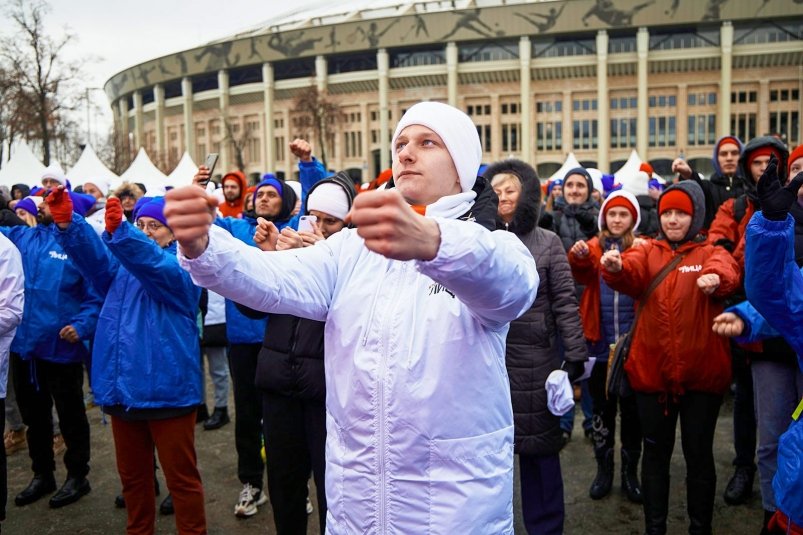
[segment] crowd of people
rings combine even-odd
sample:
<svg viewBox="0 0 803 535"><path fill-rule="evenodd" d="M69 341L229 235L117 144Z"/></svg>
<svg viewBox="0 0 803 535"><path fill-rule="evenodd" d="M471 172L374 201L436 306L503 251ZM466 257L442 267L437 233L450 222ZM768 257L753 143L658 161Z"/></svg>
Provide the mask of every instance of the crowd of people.
<svg viewBox="0 0 803 535"><path fill-rule="evenodd" d="M13 499L21 507L50 495L50 507L65 507L89 493L90 446L86 406L94 402L111 421L121 492L114 504L127 510L127 534L154 533L159 467L169 490L158 511L174 514L179 534L207 533L204 488L195 450L196 423L210 432L234 421L234 456L241 485L233 514L247 519L270 500L277 534L303 534L314 517L326 533L513 533L513 457L518 454L524 526L530 534L562 534L565 514L560 452L571 437L576 400L598 469L587 482L589 499L603 500L613 491L618 414L621 486L627 499L642 505L645 534L667 533L670 468L678 421L684 460L689 534L711 534L717 480L713 452L716 423L725 394L734 391L734 466L723 500L736 507L749 501L757 473L765 519L757 533L803 533L803 423L803 334L798 317L803 299L803 192L803 145L791 151L775 137L759 137L745 144L731 135L715 144L712 176L704 178L682 158L673 162L674 179L657 182L648 163L624 186L581 166L545 184L529 164L512 158L481 167L482 150L475 126L465 113L445 104L424 101L406 110L391 139L392 167L360 191L346 173L328 173L306 140L295 139L288 148L298 159L298 182L267 173L252 187L241 170L214 179L203 165L191 185L156 194L129 182L112 191L108 182L88 177L78 192L59 171L48 169L37 184L12 187L0 210L0 418L9 424L0 458L0 522L7 502L6 454L28 447L33 479ZM617 342L630 333L624 383L614 392L608 380ZM63 437L66 481L57 487L54 436ZM213 390L211 414L205 392L205 362ZM309 498L313 479L318 515ZM235 403L229 411L229 377Z"/></svg>

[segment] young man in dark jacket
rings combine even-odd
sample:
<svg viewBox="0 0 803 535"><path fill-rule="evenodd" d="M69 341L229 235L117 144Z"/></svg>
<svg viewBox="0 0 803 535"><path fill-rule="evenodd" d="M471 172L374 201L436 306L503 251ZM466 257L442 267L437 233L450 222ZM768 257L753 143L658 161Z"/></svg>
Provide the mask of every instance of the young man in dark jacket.
<svg viewBox="0 0 803 535"><path fill-rule="evenodd" d="M702 187L705 196L706 214L703 228L708 229L712 222L718 209L726 200L740 196L744 191L744 184L740 177L739 161L743 148L742 142L735 136L724 136L717 141L712 159L714 171L707 180L702 180L699 175L688 162L681 158L675 159L672 164L672 171L678 174L681 180L694 180Z"/></svg>

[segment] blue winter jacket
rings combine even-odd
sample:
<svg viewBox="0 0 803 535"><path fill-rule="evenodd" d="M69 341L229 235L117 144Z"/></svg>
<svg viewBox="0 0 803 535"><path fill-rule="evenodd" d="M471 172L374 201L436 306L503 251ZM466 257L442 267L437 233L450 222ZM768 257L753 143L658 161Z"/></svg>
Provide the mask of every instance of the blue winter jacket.
<svg viewBox="0 0 803 535"><path fill-rule="evenodd" d="M201 290L193 284L190 275L177 263L175 243L163 249L125 220L113 234L104 231L102 241L83 218L74 214L71 226L58 235L66 251L70 252L82 274L105 296L93 349L92 384L96 402L102 406L121 405L127 408L146 409L185 407L199 404L202 399L202 380L199 356L199 334L196 318Z"/></svg>
<svg viewBox="0 0 803 535"><path fill-rule="evenodd" d="M86 344L81 342L71 343L60 338L59 333L64 326L72 325L83 342L88 342L94 335L103 298L82 276L74 263L75 259L60 246L55 237L57 230L54 225L39 225L35 227L20 226L0 228L3 233L14 243L21 253L25 278L25 301L22 323L18 326L10 351L18 354L25 360L36 358L58 363L81 363L90 355Z"/></svg>
<svg viewBox="0 0 803 535"><path fill-rule="evenodd" d="M226 331L228 342L232 344L262 344L267 323L267 318L259 319L252 319L247 317L240 312L233 301L227 299L225 304L226 318ZM315 183L326 177L326 170L318 160L314 158L311 162L299 162L299 177L302 188L301 207L298 213L288 220L274 223L279 230L289 226L296 230L301 213L305 213L306 197L307 193ZM253 239L256 227L256 219L243 214L243 218L220 217L215 220L215 224L226 230L236 238L251 246L256 246Z"/></svg>
<svg viewBox="0 0 803 535"><path fill-rule="evenodd" d="M766 219L761 212L756 212L748 223L746 234L745 269L745 288L748 299L758 312L792 347L798 355L798 364L803 371L803 330L800 326L803 315L803 274L796 264L794 246L794 219L789 214L784 221L775 221Z"/></svg>

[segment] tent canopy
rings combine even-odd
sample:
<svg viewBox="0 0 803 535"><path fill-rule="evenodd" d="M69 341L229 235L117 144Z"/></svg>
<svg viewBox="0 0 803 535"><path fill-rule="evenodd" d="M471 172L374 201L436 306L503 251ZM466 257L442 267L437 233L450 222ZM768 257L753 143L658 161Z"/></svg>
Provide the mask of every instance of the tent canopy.
<svg viewBox="0 0 803 535"><path fill-rule="evenodd" d="M30 186L39 185L41 181L41 177L46 168L34 155L29 146L24 141L15 145L10 157L0 170L0 185L8 186L9 188L15 184L20 183Z"/></svg>
<svg viewBox="0 0 803 535"><path fill-rule="evenodd" d="M171 186L178 187L192 184L192 179L197 172L198 168L186 150L181 159L174 170L167 176L167 184Z"/></svg>
<svg viewBox="0 0 803 535"><path fill-rule="evenodd" d="M162 173L152 162L143 148L140 148L136 157L127 170L115 181L112 182L114 188L124 182L139 183L145 184L146 189L146 195L153 196L164 195L165 191L165 187L168 183L167 176Z"/></svg>
<svg viewBox="0 0 803 535"><path fill-rule="evenodd" d="M119 177L105 166L101 161L94 150L91 145L87 144L84 149L79 159L66 175L73 188L93 180L101 180L108 183L114 183L119 180Z"/></svg>
<svg viewBox="0 0 803 535"><path fill-rule="evenodd" d="M549 178L549 182L553 181L557 179L563 179L567 172L574 168L581 167L580 163L576 158L573 152L570 152L562 166Z"/></svg>

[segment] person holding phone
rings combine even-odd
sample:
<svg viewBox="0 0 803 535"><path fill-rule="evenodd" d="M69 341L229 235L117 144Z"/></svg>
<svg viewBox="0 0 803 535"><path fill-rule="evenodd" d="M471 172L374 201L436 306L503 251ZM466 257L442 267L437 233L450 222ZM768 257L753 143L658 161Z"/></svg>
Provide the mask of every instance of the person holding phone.
<svg viewBox="0 0 803 535"><path fill-rule="evenodd" d="M251 319L240 312L234 301L227 299L225 307L226 317L226 334L229 344L229 367L232 377L235 415L235 445L237 453L238 477L243 486L234 508L234 515L243 518L257 514L258 506L267 502L267 496L262 492L265 467L261 456L262 440L262 420L261 399L254 382L258 356L266 326L266 318ZM255 247L254 237L258 217L270 221L277 229L296 228L299 216L291 215L297 199L295 192L285 182L268 172L256 186L252 196L254 208L252 213L243 213L241 217L216 217L214 224L245 244ZM290 151L299 158L299 177L302 184L302 205L306 192L319 180L325 177L325 170L322 164L313 157L310 144L301 138L290 143ZM202 165L194 179L195 184L203 187L209 180L210 170Z"/></svg>
<svg viewBox="0 0 803 535"><path fill-rule="evenodd" d="M169 192L166 213L180 243L182 262L198 283L257 310L325 322L327 534L371 533L379 529L394 533L513 533L513 416L505 360L505 340L510 322L528 310L536 296L539 278L532 255L514 234L494 230L496 212L493 192L486 180L477 176L483 150L472 118L457 108L439 102L421 102L407 109L392 137L393 186L385 190L365 192L356 197L345 222L354 224L312 247L272 252L254 250L213 225L216 199L192 185Z"/></svg>

